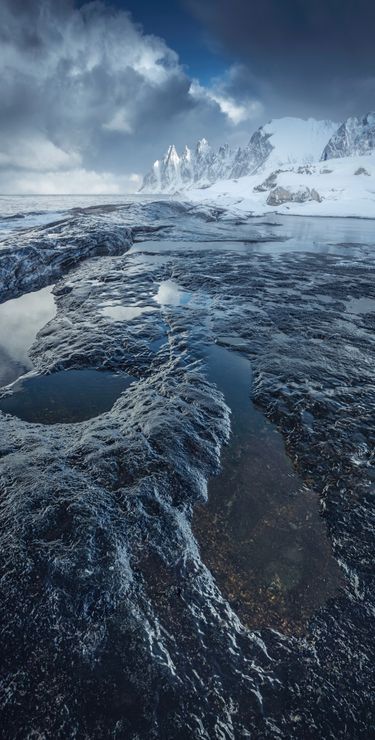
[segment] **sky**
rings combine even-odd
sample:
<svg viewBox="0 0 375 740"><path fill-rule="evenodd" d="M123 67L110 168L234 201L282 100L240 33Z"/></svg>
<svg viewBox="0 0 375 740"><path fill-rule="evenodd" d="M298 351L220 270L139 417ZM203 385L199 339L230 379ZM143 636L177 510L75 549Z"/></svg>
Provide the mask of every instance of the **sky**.
<svg viewBox="0 0 375 740"><path fill-rule="evenodd" d="M374 0L157 0L107 0L85 3L78 0L0 0L0 193L120 193L137 191L143 175L172 142L179 149L205 136L213 146L228 142L232 147L245 144L257 127L273 117L290 116L325 118L340 122L350 115L362 115L375 108L375 4Z"/></svg>

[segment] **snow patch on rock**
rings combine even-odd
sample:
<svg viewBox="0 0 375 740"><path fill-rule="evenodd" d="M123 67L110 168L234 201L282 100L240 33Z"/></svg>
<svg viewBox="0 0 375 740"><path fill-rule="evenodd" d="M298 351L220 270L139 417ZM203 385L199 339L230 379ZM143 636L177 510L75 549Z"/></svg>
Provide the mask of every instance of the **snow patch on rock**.
<svg viewBox="0 0 375 740"><path fill-rule="evenodd" d="M327 167L321 162L311 163L307 168L298 166L266 172L261 172L235 180L225 180L215 183L204 191L198 189L189 191L186 195L190 200L233 209L255 215L262 215L272 211L297 215L342 216L375 218L375 156L369 155L334 159L326 161ZM361 177L357 174L361 167L367 174L361 173Z"/></svg>

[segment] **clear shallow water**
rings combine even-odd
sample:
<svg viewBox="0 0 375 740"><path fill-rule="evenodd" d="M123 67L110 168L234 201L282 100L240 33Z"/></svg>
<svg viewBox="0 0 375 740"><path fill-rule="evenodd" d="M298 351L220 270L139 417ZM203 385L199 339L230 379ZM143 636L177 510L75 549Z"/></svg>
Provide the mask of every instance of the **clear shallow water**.
<svg viewBox="0 0 375 740"><path fill-rule="evenodd" d="M87 370L72 370L57 372L51 375L30 377L18 381L13 385L11 394L0 398L0 410L31 423L44 424L75 423L88 420L110 410L123 391L137 379L125 373L116 374L85 369Z"/></svg>
<svg viewBox="0 0 375 740"><path fill-rule="evenodd" d="M319 515L318 496L306 487L293 468L280 433L253 404L250 397L252 380L250 362L244 357L219 345L212 345L205 354L208 376L224 394L227 403L231 410L231 436L228 446L224 448L221 459L222 472L210 481L208 492L208 502L196 510L193 521L193 530L197 536L203 557L235 610L247 626L255 630L265 625L282 631L296 634L303 631L310 616L338 591L342 578L338 565L334 558L324 522Z"/></svg>
<svg viewBox="0 0 375 740"><path fill-rule="evenodd" d="M307 253L340 256L347 258L355 258L358 253L359 245L354 242L344 240L353 238L353 231L341 228L338 232L332 224L327 230L327 239L324 235L324 229L317 230L313 223L304 228L291 229L288 220L279 227L274 228L272 238L261 234L256 238L246 240L245 236L232 239L227 238L212 240L208 238L201 240L197 238L192 241L187 239L183 241L183 250L189 250L192 254L207 251L249 254L256 253L278 256L289 253ZM157 251L160 260L165 253L181 250L181 241L168 239L162 241L146 240L133 245L130 250L131 254L139 254L144 261L148 260ZM363 237L370 247L373 242L373 227L371 222L366 222ZM332 242L328 241L332 237ZM339 241L341 237L343 241Z"/></svg>
<svg viewBox="0 0 375 740"><path fill-rule="evenodd" d="M306 629L309 618L334 595L339 593L342 577L329 540L325 523L320 515L318 495L306 486L294 469L288 456L280 433L253 404L250 397L251 373L249 361L235 350L246 350L246 340L237 335L219 335L217 340L228 348L212 345L203 352L207 366L208 377L221 390L232 413L231 421L232 431L230 442L221 454L222 473L210 481L207 503L196 509L193 526L203 558L234 609L244 623L253 629L268 626L293 634L301 633ZM228 252L228 260L232 251L245 255L249 249L279 254L283 251L300 251L340 255L345 249L325 244L318 249L309 239L300 243L296 237L287 242L255 245L249 242L238 242L147 240L133 246L128 254L130 258L136 257L138 265L151 270L158 267L160 255L170 252L173 256L193 252L192 260L199 260L194 253ZM206 321L222 314L220 308L210 305L209 295L204 291L189 291L170 278L160 283L155 299L165 309L182 307L189 312L204 307L208 314Z"/></svg>

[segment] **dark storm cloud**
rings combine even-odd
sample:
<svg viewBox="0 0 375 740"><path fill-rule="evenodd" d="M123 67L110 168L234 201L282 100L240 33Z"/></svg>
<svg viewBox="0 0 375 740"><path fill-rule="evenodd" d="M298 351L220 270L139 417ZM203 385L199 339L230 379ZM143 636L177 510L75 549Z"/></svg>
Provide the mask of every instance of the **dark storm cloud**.
<svg viewBox="0 0 375 740"><path fill-rule="evenodd" d="M349 113L359 113L375 107L375 0L182 0L209 30L213 38L230 54L236 57L247 69L251 87L258 85L266 101L277 101L284 114L292 112L292 107L301 112L336 114L341 117ZM246 76L242 75L242 86L246 85Z"/></svg>
<svg viewBox="0 0 375 740"><path fill-rule="evenodd" d="M91 3L78 10L68 1L56 3L44 0L23 1L3 3L0 13L2 78L0 82L2 103L0 114L0 125L11 133L13 127L29 129L33 126L54 137L56 143L63 144L66 139L72 147L81 146L99 129L116 131L115 115L121 110L122 124L118 123L117 128L130 133L143 117L147 117L147 101L152 99L152 109L158 114L158 92L162 108L170 88L178 107L189 91L189 83L174 53L160 39L145 37L126 14L115 11L101 3Z"/></svg>
<svg viewBox="0 0 375 740"><path fill-rule="evenodd" d="M197 95L176 54L161 38L146 34L128 13L108 3L94 2L79 5L67 0L3 0L0 4L0 60L2 72L0 79L0 189L51 188L70 188L75 179L78 187L107 187L111 179L131 177L132 173L143 173L172 140L180 146L187 141L212 134L223 139L230 128L230 118L224 110L221 98L218 102L201 88Z"/></svg>

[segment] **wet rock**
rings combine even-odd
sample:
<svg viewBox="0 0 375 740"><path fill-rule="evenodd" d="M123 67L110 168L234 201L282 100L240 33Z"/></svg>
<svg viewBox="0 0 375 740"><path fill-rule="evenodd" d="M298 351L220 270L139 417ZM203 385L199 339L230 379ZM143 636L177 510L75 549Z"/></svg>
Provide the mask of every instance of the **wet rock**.
<svg viewBox="0 0 375 740"><path fill-rule="evenodd" d="M124 226L119 226L92 218L81 218L77 217L59 222L53 227L45 227L29 231L22 236L18 236L15 244L11 243L0 251L0 302L12 297L41 288L60 278L80 262L90 257L108 254L121 254L130 247L132 240L131 230Z"/></svg>

